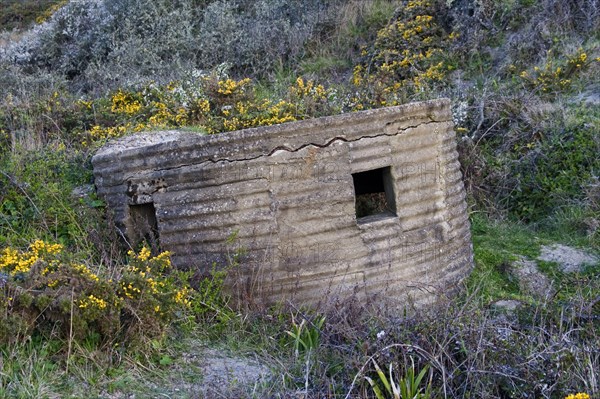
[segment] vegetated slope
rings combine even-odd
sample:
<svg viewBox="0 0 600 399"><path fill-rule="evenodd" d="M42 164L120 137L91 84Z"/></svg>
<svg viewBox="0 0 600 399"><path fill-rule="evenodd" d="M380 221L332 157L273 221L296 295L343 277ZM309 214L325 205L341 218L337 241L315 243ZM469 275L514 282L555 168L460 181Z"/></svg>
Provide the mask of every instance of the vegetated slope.
<svg viewBox="0 0 600 399"><path fill-rule="evenodd" d="M480 206L501 214L508 212L524 220L539 221L559 210L553 219L569 219L597 239L598 186L597 129L599 30L598 1L566 2L547 0L541 2L433 1L293 1L289 0L235 1L182 0L178 2L88 0L67 3L47 20L1 50L2 119L4 143L47 142L58 134L60 139L84 144L133 131L166 126L201 126L215 132L442 96L452 97L467 187ZM39 108L51 108L51 115L41 116Z"/></svg>
<svg viewBox="0 0 600 399"><path fill-rule="evenodd" d="M2 0L0 3L0 29L5 31L20 30L28 28L34 23L41 23L46 19L57 9L67 2L63 0Z"/></svg>
<svg viewBox="0 0 600 399"><path fill-rule="evenodd" d="M3 290L0 337L16 341L30 334L51 346L69 362L73 342L84 342L87 348L100 348L112 362L134 347L142 348L150 360L167 366L171 360L163 351L173 323L188 328L192 319L222 336L234 327L253 337L273 353L289 349L285 329L301 333L300 321L274 323L271 314L257 327L237 318L220 296L223 272L192 290L186 275L165 273L167 255L151 256L146 248L124 255L101 201L92 193L89 155L106 140L141 130L187 128L213 133L444 96L452 98L463 171L473 211L533 222L552 231L558 241L578 236L578 242L598 247L600 220L600 112L598 102L600 9L598 1L377 0L333 1L260 0L82 0L72 1L0 49L0 277ZM558 396L583 384L593 390L599 358L586 350L597 342L597 271L573 277L559 276L558 301L538 305L506 277L505 268L514 255L498 249L517 247L518 255L528 255L538 242L529 230L505 231L475 217L478 268L469 287L470 298L437 314L405 319L379 337L379 323L348 325L365 314L341 311L326 322L321 358L313 363L297 354L290 355L290 369L282 372L283 389L298 390L310 378L315 393L345 394L354 376L373 353L385 365L416 353L400 346L384 353L383 347L402 341L419 348L417 365L436 364L435 383L455 397L470 391L486 396L518 397L525 393ZM490 317L488 303L507 296L532 302L506 324ZM9 394L21 389L9 383ZM499 325L510 335L498 336ZM15 371L11 380L22 381Z"/></svg>

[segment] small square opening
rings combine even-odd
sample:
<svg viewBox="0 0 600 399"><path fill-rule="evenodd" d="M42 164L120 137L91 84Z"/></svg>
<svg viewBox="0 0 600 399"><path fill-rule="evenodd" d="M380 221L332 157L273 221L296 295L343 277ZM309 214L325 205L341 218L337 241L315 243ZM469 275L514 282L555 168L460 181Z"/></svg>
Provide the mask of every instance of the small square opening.
<svg viewBox="0 0 600 399"><path fill-rule="evenodd" d="M130 244L136 246L145 241L150 247L153 255L159 254L160 250L158 223L156 216L156 210L154 204L152 202L143 204L129 205L130 220L132 229L128 234L133 242Z"/></svg>
<svg viewBox="0 0 600 399"><path fill-rule="evenodd" d="M357 222L362 223L377 220L381 218L396 216L395 197L393 187L393 181L390 167L381 168L352 174L355 193L355 207Z"/></svg>

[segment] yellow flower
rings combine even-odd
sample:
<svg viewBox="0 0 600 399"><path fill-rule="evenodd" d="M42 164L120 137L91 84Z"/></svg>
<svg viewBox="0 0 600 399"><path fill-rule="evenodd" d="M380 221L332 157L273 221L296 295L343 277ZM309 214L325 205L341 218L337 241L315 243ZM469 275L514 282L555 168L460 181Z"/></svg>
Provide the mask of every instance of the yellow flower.
<svg viewBox="0 0 600 399"><path fill-rule="evenodd" d="M79 308L80 308L84 309L90 307L95 307L101 310L105 309L107 307L107 303L104 299L98 298L93 295L89 295L88 297L81 300L80 299Z"/></svg>
<svg viewBox="0 0 600 399"><path fill-rule="evenodd" d="M208 113L210 110L210 104L208 100L204 99L198 101L198 106L200 110L204 113Z"/></svg>
<svg viewBox="0 0 600 399"><path fill-rule="evenodd" d="M586 393L579 393L575 394L571 394L564 398L567 399L590 399L590 396Z"/></svg>
<svg viewBox="0 0 600 399"><path fill-rule="evenodd" d="M138 256L138 259L142 261L147 261L150 257L151 253L149 248L147 247L143 247Z"/></svg>
<svg viewBox="0 0 600 399"><path fill-rule="evenodd" d="M134 99L131 94L123 92L122 90L118 90L113 96L111 100L112 104L111 111L115 113L124 113L130 115L137 113L142 107L139 101Z"/></svg>
<svg viewBox="0 0 600 399"><path fill-rule="evenodd" d="M11 248L5 248L2 255L0 257L0 270L14 266L18 261L19 252L15 250Z"/></svg>
<svg viewBox="0 0 600 399"><path fill-rule="evenodd" d="M73 269L78 272L84 277L91 280L98 282L100 278L87 267L85 265L79 264L72 264Z"/></svg>
<svg viewBox="0 0 600 399"><path fill-rule="evenodd" d="M236 81L231 79L227 79L224 81L218 81L218 93L226 95L230 95L235 93L236 91L240 91L246 85L251 82L249 78L246 78L241 80L236 82Z"/></svg>
<svg viewBox="0 0 600 399"><path fill-rule="evenodd" d="M174 300L177 304L182 305L186 307L190 307L191 306L191 302L188 298L188 297L190 293L190 289L186 287L185 287L180 290L176 292L174 299Z"/></svg>

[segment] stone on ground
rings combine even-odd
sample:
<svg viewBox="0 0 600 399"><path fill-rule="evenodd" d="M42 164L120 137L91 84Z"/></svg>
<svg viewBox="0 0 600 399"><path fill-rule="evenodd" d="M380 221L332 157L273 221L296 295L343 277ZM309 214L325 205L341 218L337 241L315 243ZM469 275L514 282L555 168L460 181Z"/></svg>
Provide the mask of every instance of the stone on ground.
<svg viewBox="0 0 600 399"><path fill-rule="evenodd" d="M569 273L578 272L582 271L583 267L587 265L595 265L600 261L598 257L585 251L560 244L554 244L552 245L545 245L541 247L541 254L537 259L542 261L553 262L558 264L562 272Z"/></svg>
<svg viewBox="0 0 600 399"><path fill-rule="evenodd" d="M548 298L554 294L554 291L551 280L539 270L535 261L528 260L527 258L522 257L511 265L511 272L518 280L521 291L528 292L533 296L541 299L544 298Z"/></svg>

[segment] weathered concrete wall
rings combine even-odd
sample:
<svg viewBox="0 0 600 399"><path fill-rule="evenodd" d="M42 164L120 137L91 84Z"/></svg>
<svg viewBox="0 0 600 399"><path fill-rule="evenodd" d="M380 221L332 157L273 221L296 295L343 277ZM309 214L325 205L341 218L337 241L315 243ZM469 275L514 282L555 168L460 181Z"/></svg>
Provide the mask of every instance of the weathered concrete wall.
<svg viewBox="0 0 600 399"><path fill-rule="evenodd" d="M236 290L249 292L253 299L271 302L283 299L310 304L334 297L377 295L403 306L409 300L419 304L432 300L438 290L449 288L466 276L472 266L472 253L464 190L460 172L448 100L437 100L209 136L177 131L153 132L121 138L102 148L92 159L97 188L115 214L117 226L129 240L135 241L157 228L162 250L172 251L175 265L207 271L215 261L223 265L227 252L226 239L237 230L237 244L248 252L238 274ZM381 169L375 179L383 179L389 211L358 219L355 209L356 184L365 177L356 177L359 172Z"/></svg>

